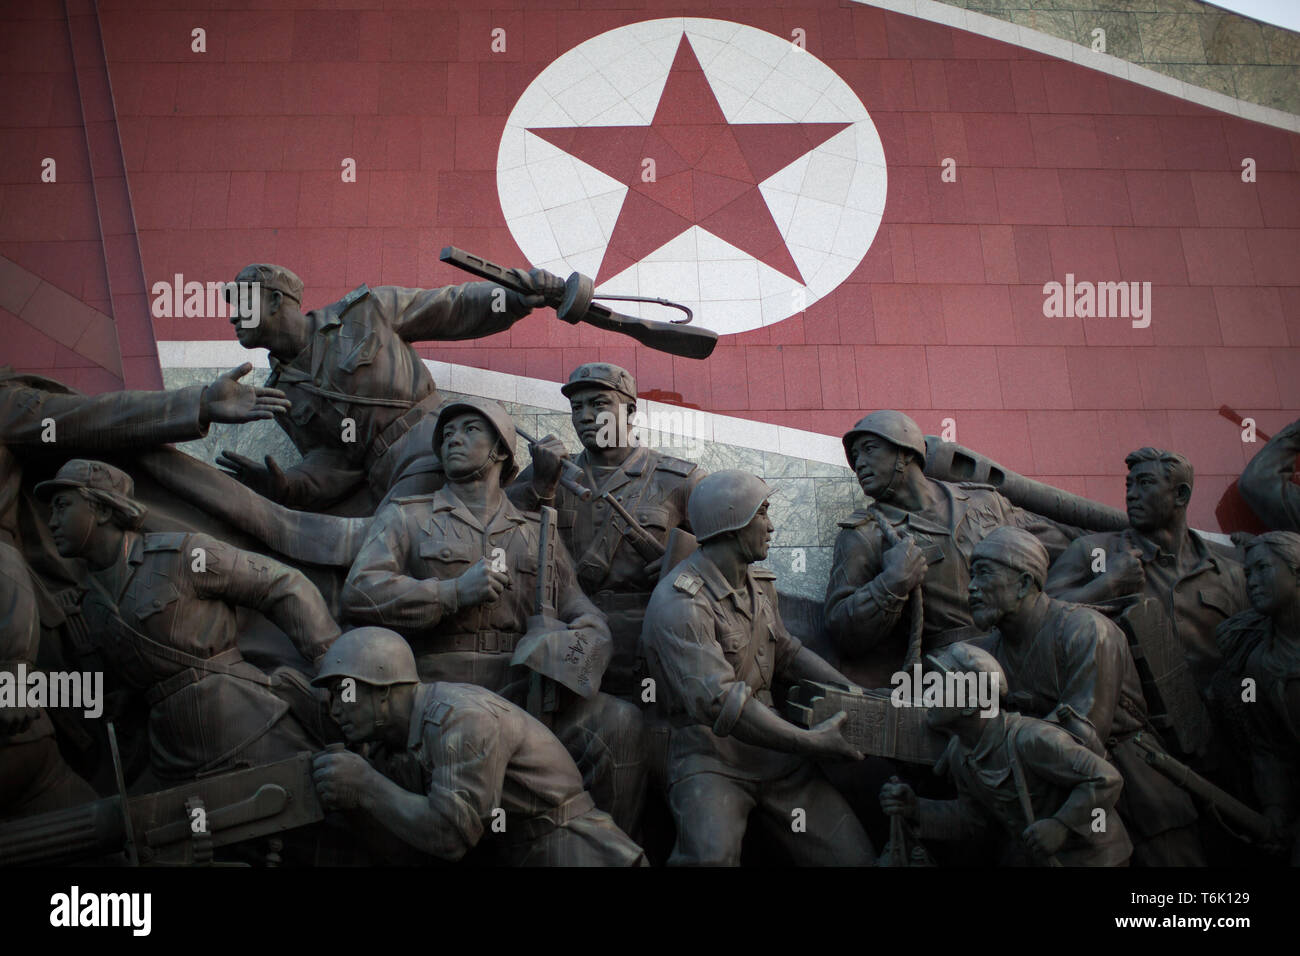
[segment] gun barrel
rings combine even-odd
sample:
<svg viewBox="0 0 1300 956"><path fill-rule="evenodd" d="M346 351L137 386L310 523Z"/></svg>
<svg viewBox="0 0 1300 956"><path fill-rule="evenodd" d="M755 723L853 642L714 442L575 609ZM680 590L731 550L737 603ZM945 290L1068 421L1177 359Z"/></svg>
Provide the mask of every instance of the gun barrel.
<svg viewBox="0 0 1300 956"><path fill-rule="evenodd" d="M1262 842L1270 840L1275 834L1273 825L1267 818L1204 778L1189 767L1151 744L1140 734L1134 739L1149 764L1188 792L1206 801L1246 831L1251 837Z"/></svg>
<svg viewBox="0 0 1300 956"><path fill-rule="evenodd" d="M125 842L124 818L120 808L120 798L115 796L79 806L0 822L0 866L43 865L57 865L83 860L122 849Z"/></svg>
<svg viewBox="0 0 1300 956"><path fill-rule="evenodd" d="M1004 468L987 457L955 443L947 442L935 436L926 436L927 453L924 472L928 477L945 481L969 481L990 484L1015 505L1058 522L1089 531L1122 531L1129 526L1127 515L1122 511L1026 477Z"/></svg>

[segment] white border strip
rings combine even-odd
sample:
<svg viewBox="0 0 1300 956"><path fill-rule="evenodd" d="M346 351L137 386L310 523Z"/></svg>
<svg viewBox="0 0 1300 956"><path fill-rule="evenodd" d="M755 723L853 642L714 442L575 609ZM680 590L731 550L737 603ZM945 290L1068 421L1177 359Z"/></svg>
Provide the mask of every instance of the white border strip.
<svg viewBox="0 0 1300 956"><path fill-rule="evenodd" d="M824 434L646 400L639 403L639 409L654 417L686 413L686 428L697 439L839 466L849 475L840 439ZM450 391L532 406L566 414L570 412L569 404L560 391L560 383L495 371L425 359L425 363L438 385ZM268 354L265 349L245 350L237 341L161 341L157 343L161 368L230 368L250 361L255 368L269 368Z"/></svg>
<svg viewBox="0 0 1300 956"><path fill-rule="evenodd" d="M1293 132L1300 132L1300 116L1239 99L1189 84L1170 76L1067 40L975 11L952 6L937 0L853 0L859 4L891 11L946 25L1062 59L1226 113Z"/></svg>
<svg viewBox="0 0 1300 956"><path fill-rule="evenodd" d="M648 416L687 412L696 439L838 466L850 477L840 439L817 433L646 400L640 404ZM425 359L425 363L437 382L450 391L532 406L567 414L571 409L556 382ZM266 349L246 350L236 341L173 341L157 342L161 368L228 368L249 362L256 368L270 368ZM1197 531L1204 536L1229 546L1232 540L1221 532Z"/></svg>

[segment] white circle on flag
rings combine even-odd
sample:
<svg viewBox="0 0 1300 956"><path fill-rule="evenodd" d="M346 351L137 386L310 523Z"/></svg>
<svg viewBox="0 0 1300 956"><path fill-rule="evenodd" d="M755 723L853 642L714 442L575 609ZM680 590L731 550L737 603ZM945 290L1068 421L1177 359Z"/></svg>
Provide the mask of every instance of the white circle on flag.
<svg viewBox="0 0 1300 956"><path fill-rule="evenodd" d="M598 279L597 293L663 297L694 309L696 324L728 335L780 322L830 293L856 269L873 241L883 216L887 187L885 156L879 135L859 97L833 69L791 41L753 27L717 19L673 18L640 22L603 33L576 46L547 66L520 96L506 123L498 153L498 192L506 223L528 262L566 277L573 270ZM684 35L727 125L782 124L813 130L808 124L848 124L756 183L763 202L749 209L750 221L770 215L780 240L761 258L743 248L750 236L733 216L726 229L696 223L636 258L612 257L617 271L600 274L625 202L638 185L634 176L617 179L534 132L586 127L648 127L654 123ZM615 310L658 320L681 316L660 306L612 302ZM602 134L582 129L588 143ZM625 221L622 229L635 231L636 221Z"/></svg>

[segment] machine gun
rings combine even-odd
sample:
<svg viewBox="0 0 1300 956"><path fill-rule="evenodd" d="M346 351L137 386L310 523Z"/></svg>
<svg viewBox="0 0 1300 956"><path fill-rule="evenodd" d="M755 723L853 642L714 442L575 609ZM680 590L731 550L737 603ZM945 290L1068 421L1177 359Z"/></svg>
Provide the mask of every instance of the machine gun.
<svg viewBox="0 0 1300 956"><path fill-rule="evenodd" d="M615 312L594 301L594 281L574 271L565 282L565 293L561 300L546 303L556 308L557 317L571 324L584 322L595 327L627 335L646 346L659 351L694 359L705 359L713 352L718 340L717 333L707 329L687 326L692 318L691 309L664 299L625 295L601 295L610 300L649 302L683 310L687 319L667 322L642 319ZM495 282L512 291L525 295L531 294L533 290L522 285L504 267L449 245L441 250L440 259L475 276Z"/></svg>
<svg viewBox="0 0 1300 956"><path fill-rule="evenodd" d="M324 815L311 778L312 753L304 752L266 765L208 776L159 792L132 797L120 794L72 808L0 822L0 865L54 865L82 861L124 851L129 862L150 865L200 865L210 863L215 848L259 837L273 835L322 820Z"/></svg>

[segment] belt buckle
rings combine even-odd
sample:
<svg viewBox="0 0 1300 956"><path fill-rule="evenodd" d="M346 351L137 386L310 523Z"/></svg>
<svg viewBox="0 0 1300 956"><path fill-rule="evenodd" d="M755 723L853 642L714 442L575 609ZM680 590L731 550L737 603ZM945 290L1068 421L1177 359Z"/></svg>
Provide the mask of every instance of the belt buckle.
<svg viewBox="0 0 1300 956"><path fill-rule="evenodd" d="M500 633L493 631L479 633L478 643L479 649L485 653L499 653L501 649Z"/></svg>

